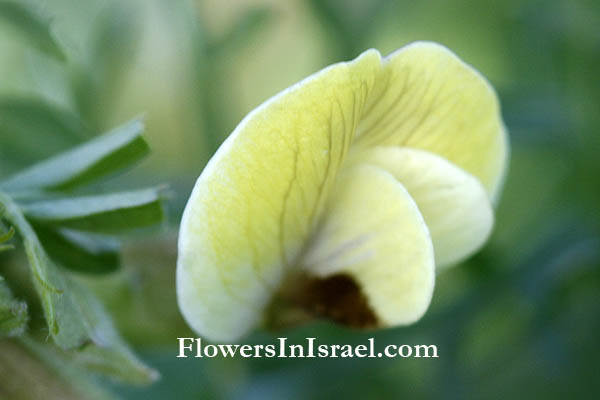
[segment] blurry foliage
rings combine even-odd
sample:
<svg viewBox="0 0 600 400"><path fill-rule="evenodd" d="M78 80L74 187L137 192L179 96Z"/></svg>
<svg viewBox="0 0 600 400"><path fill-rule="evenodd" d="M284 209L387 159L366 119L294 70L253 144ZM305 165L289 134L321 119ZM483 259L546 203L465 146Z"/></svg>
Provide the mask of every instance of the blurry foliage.
<svg viewBox="0 0 600 400"><path fill-rule="evenodd" d="M50 32L50 22L33 11L25 5L14 1L0 1L0 19L7 23L21 34L27 40L41 51L52 57L62 61L65 57L64 53Z"/></svg>
<svg viewBox="0 0 600 400"><path fill-rule="evenodd" d="M106 398L110 395L94 383L91 373L131 384L149 384L158 378L158 373L141 362L120 336L103 305L81 279L69 269L80 273L103 274L119 268L119 235L155 225L163 220L163 197L160 187L106 194L102 188L89 185L124 170L148 154L148 146L141 136L143 125L139 118L59 154L14 173L0 171L0 228L6 224L12 227L0 235L0 250L12 249L12 245L4 244L17 232L29 265L30 277L23 281L23 274L15 271L22 262L13 263L13 259L4 255L0 281L0 343L3 366L0 370L0 396L11 398ZM78 142L88 135L84 116L60 108L41 98L7 96L0 103L0 129L7 154L39 147L41 137L52 135ZM66 61L48 26L33 10L20 3L2 2L0 6L1 19L9 22L39 50ZM26 138L21 149L7 147L19 142L18 138ZM3 158L3 164L11 161Z"/></svg>
<svg viewBox="0 0 600 400"><path fill-rule="evenodd" d="M125 4L108 8L100 15L95 23L97 27L83 53L83 57L76 61L70 76L75 108L82 117L98 130L107 129L105 111L110 109L111 103L119 94L119 90L127 73L126 64L135 56L136 46L140 32L139 19L135 7Z"/></svg>
<svg viewBox="0 0 600 400"><path fill-rule="evenodd" d="M61 267L82 272L107 273L118 267L118 245L107 246L109 237L103 238L97 234L111 235L153 225L162 221L162 200L159 190L153 189L107 194L74 195L73 190L121 169L136 161L147 152L147 146L140 136L143 127L139 121L134 121L74 149L39 163L0 182L0 204L3 210L2 218L15 227L21 238L31 271L35 291L38 295L49 332L56 345L66 351L64 357L83 367L129 383L148 383L156 379L156 372L148 368L136 358L119 336L106 312L90 290ZM14 304L6 304L20 321L26 321L28 315L18 315L27 308L12 301L8 288L3 289L4 296ZM17 335L14 328L7 332L6 336L23 336L24 328ZM116 261L116 265L104 265L107 255ZM59 237L62 247L55 248Z"/></svg>
<svg viewBox="0 0 600 400"><path fill-rule="evenodd" d="M593 398L600 390L594 359L600 356L594 334L600 326L600 213L600 160L600 95L596 70L600 62L600 6L593 0L448 2L306 0L169 1L47 0L30 9L0 1L0 30L4 25L41 52L12 47L13 37L0 36L0 71L6 78L0 81L0 180L35 162L83 143L130 114L147 110L148 140L155 152L132 173L89 186L86 192L67 195L84 199L79 211L52 192L33 200L29 189L15 198L50 258L72 270L75 284L91 289L111 313L121 334L162 374L162 380L143 390L110 383L111 390L127 398L153 399L172 398L417 398ZM488 76L499 92L512 149L510 168L497 212L495 233L484 250L462 265L444 273L438 281L431 310L415 326L371 333L355 332L322 321L291 331L255 333L248 343L272 343L275 336L289 336L292 343L316 336L321 343L362 343L372 335L378 344L437 344L440 359L175 359L176 336L193 336L180 317L175 298L175 232L151 239L142 237L121 246L108 232L119 225L109 209L96 210L98 191L169 179L175 194L168 207L175 226L191 188L206 161L242 117L262 100L331 62L350 59L368 47L379 48L384 54L416 39L439 41ZM61 393L56 398L110 396L72 365L98 365L101 356L93 350L78 358L36 340L47 335L42 311L17 251L4 251L0 257L0 330L7 315L18 333L27 321L27 340L3 339L0 343L0 398L6 393L2 375L31 388L31 393ZM132 214L155 218L152 191L146 201L131 205L124 196L120 200ZM50 186L63 188L96 177L93 169ZM146 154L134 139L126 154ZM47 164L37 171L51 173L59 170ZM0 228L0 235L15 225L13 221ZM108 215L111 226L97 226ZM98 227L93 234L77 230Z"/></svg>

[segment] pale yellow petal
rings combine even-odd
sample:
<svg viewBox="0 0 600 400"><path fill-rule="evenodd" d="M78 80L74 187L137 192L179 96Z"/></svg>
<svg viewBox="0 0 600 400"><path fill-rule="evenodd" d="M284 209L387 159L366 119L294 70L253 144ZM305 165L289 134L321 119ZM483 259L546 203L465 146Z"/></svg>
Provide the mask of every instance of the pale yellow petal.
<svg viewBox="0 0 600 400"><path fill-rule="evenodd" d="M369 165L358 165L343 171L335 190L330 199L327 213L302 263L307 273L319 278L347 275L353 279L361 290L379 323L385 327L412 323L421 317L429 305L434 285L434 254L429 231L415 203L406 190L392 174L378 167Z"/></svg>
<svg viewBox="0 0 600 400"><path fill-rule="evenodd" d="M230 341L242 336L260 322L261 312L278 286L286 270L293 268L299 253L317 221L339 168L353 139L355 128L381 65L380 54L372 49L351 62L333 65L295 85L266 102L248 115L219 149L198 179L184 212L180 228L177 285L179 304L185 318L196 331L209 339Z"/></svg>
<svg viewBox="0 0 600 400"><path fill-rule="evenodd" d="M421 150L397 147L377 147L355 155L355 162L379 166L389 172L402 183L416 203L425 220L431 234L435 252L436 265L439 269L459 262L477 250L485 243L492 229L494 220L492 207L485 190L477 178L437 155Z"/></svg>
<svg viewBox="0 0 600 400"><path fill-rule="evenodd" d="M464 207L452 214L445 215L433 206L435 196L418 192L431 185L416 178L422 156L414 165L415 170L401 170L435 231L437 256L445 263L457 260L480 245L477 239L484 236L485 224L475 225L468 218L482 218L485 208L478 202L481 192L473 182L479 179L492 199L496 198L505 168L508 147L495 94L484 79L445 48L429 43L418 43L404 48L382 61L378 51L369 50L351 62L332 65L264 103L245 118L216 153L199 178L186 207L181 224L177 278L179 306L188 323L205 338L229 342L242 336L260 322L265 308L291 270L297 272L300 259L310 261L306 268L319 278L346 272L358 283L381 322L386 325L409 323L420 317L429 304L433 282L433 247L428 229L412 197L394 174L374 166L344 167L351 145L355 154L379 146L405 146L437 154L431 182L450 179L468 193L446 199ZM450 238L457 220L464 216L471 225L454 238ZM480 216L467 215L463 202L476 204ZM324 254L331 263L319 261Z"/></svg>
<svg viewBox="0 0 600 400"><path fill-rule="evenodd" d="M377 85L369 99L365 113L358 128L358 144L365 146L383 145L412 147L433 152L447 159L480 179L492 198L497 196L506 168L508 147L506 134L501 117L497 97L489 83L476 71L443 46L434 43L417 42L400 49L385 58L383 70L378 79Z"/></svg>

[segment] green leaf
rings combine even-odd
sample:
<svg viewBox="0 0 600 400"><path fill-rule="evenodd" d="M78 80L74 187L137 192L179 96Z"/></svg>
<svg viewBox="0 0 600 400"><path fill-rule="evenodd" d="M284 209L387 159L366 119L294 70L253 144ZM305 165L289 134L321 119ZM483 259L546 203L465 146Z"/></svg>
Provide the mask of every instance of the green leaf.
<svg viewBox="0 0 600 400"><path fill-rule="evenodd" d="M61 190L66 190L89 183L111 173L116 172L137 161L147 154L149 150L146 142L141 136L143 129L143 124L141 120L135 119L99 137L66 152L39 163L11 177L0 184L0 188L9 191L36 189Z"/></svg>
<svg viewBox="0 0 600 400"><path fill-rule="evenodd" d="M28 319L27 304L24 302L16 300L13 295L4 278L0 275L0 337L12 337L22 335L26 327Z"/></svg>
<svg viewBox="0 0 600 400"><path fill-rule="evenodd" d="M35 230L45 249L51 258L66 268L79 272L98 274L99 273L109 273L117 270L120 266L120 260L119 256L120 246L119 242L114 238L101 235L96 235L64 229L57 230L41 226L36 226Z"/></svg>
<svg viewBox="0 0 600 400"><path fill-rule="evenodd" d="M0 1L0 19L9 24L39 50L50 56L62 61L66 59L65 55L63 51L52 34L50 28L50 22L20 2L6 1Z"/></svg>
<svg viewBox="0 0 600 400"><path fill-rule="evenodd" d="M16 204L7 196L0 192L0 201L5 207L5 218L15 226L22 239L33 277L34 286L40 298L50 333L58 345L63 348L71 348L81 346L89 340L87 328L80 317L79 307L65 290L67 284L64 276L58 268L49 259L32 227L27 221Z"/></svg>
<svg viewBox="0 0 600 400"><path fill-rule="evenodd" d="M159 189L145 189L141 190L102 195L42 201L28 204L23 207L23 211L27 218L37 225L52 226L57 226L90 232L107 233L115 233L136 228L143 228L159 223L163 218L163 211L162 198Z"/></svg>
<svg viewBox="0 0 600 400"><path fill-rule="evenodd" d="M15 170L79 144L84 139L90 136L90 132L78 116L68 110L39 98L19 97L0 98L0 161L0 169L3 173Z"/></svg>
<svg viewBox="0 0 600 400"><path fill-rule="evenodd" d="M0 192L0 202L6 207L5 218L16 228L22 238L33 276L35 288L40 298L50 333L55 343L63 349L81 349L82 364L127 382L138 383L148 383L157 378L157 373L138 360L122 341L101 304L94 296L91 291L62 271L52 262L44 250L35 232L18 207L10 198ZM94 362L85 362L87 353Z"/></svg>
<svg viewBox="0 0 600 400"><path fill-rule="evenodd" d="M90 290L73 280L68 280L67 292L75 299L82 317L89 330L91 341L75 351L71 353L75 362L90 370L98 372L121 381L133 384L148 384L159 378L158 372L150 368L141 362L126 345L118 334L100 302L95 298Z"/></svg>
<svg viewBox="0 0 600 400"><path fill-rule="evenodd" d="M6 97L0 99L0 129L2 133L15 135L20 134L32 134L38 138L45 136L55 139L58 137L65 137L71 139L71 141L84 139L90 134L81 119L75 114L69 110L40 98L30 97ZM3 142L7 142L6 138L3 136Z"/></svg>

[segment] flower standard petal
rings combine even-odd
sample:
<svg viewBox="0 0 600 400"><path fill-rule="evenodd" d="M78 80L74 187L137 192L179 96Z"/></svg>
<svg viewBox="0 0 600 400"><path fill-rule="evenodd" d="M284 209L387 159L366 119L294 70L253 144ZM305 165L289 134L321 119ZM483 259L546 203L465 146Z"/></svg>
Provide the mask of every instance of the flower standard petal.
<svg viewBox="0 0 600 400"><path fill-rule="evenodd" d="M477 250L485 243L492 229L494 220L492 207L485 190L477 178L437 155L421 150L399 147L376 147L352 156L353 162L379 166L393 175L407 190L418 206L430 231L435 251L436 265L438 269L452 265L462 260Z"/></svg>
<svg viewBox="0 0 600 400"><path fill-rule="evenodd" d="M363 108L381 65L380 53L372 50L364 53L352 62L336 64L321 71L269 100L246 117L219 149L198 179L184 212L180 228L177 279L179 304L185 318L194 329L208 338L229 341L243 335L260 322L262 310L272 297L286 271L292 267L319 216L350 145Z"/></svg>
<svg viewBox="0 0 600 400"><path fill-rule="evenodd" d="M442 156L480 179L493 200L497 196L506 168L508 149L507 135L501 118L497 96L487 81L476 71L443 46L427 42L416 42L400 49L385 58L382 72L367 105L366 110L357 132L357 144L365 146L404 146L426 150Z"/></svg>

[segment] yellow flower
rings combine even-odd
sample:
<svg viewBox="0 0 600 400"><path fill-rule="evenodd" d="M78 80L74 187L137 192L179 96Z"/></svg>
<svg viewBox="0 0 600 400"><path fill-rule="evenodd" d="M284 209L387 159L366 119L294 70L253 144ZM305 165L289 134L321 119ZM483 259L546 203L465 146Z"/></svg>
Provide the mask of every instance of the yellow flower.
<svg viewBox="0 0 600 400"><path fill-rule="evenodd" d="M273 316L280 302L357 327L385 327L409 324L421 318L431 300L436 270L459 262L482 246L493 227L493 201L497 197L507 163L508 143L495 92L482 76L447 49L435 43L417 42L402 48L383 59L378 50L367 50L354 60L330 66L278 94L250 113L224 142L200 176L185 209L180 228L177 285L179 305L188 323L202 336L216 341L234 341Z"/></svg>

